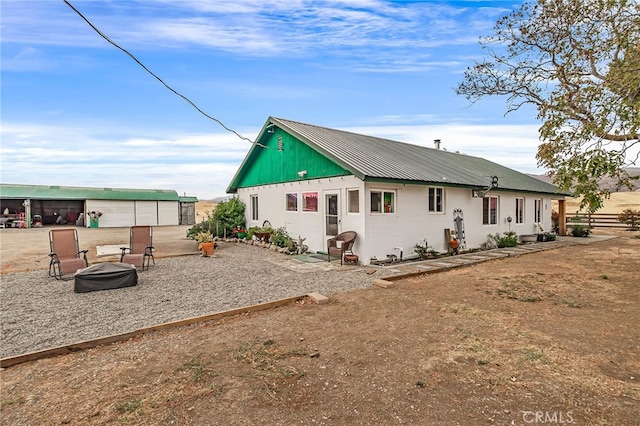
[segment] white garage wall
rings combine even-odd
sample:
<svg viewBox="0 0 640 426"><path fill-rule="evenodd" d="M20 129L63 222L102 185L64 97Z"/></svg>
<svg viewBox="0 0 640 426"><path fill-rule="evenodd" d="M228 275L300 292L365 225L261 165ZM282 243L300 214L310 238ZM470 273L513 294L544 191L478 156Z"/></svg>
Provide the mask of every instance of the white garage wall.
<svg viewBox="0 0 640 426"><path fill-rule="evenodd" d="M133 201L111 200L86 200L86 207L87 211L98 211L103 214L100 218L99 223L99 227L128 227L136 225L165 226L172 226L179 225L179 203L176 201ZM85 224L86 228L90 226L88 215L85 216Z"/></svg>
<svg viewBox="0 0 640 426"><path fill-rule="evenodd" d="M102 213L102 215L99 220L99 227L127 227L135 224L135 205L134 201L106 200L87 200L86 205L87 211L98 211ZM85 226L89 227L90 223L88 215L85 218Z"/></svg>
<svg viewBox="0 0 640 426"><path fill-rule="evenodd" d="M158 217L158 225L162 226L173 225L179 225L179 209L180 207L178 202L168 201L160 201L157 203Z"/></svg>
<svg viewBox="0 0 640 426"><path fill-rule="evenodd" d="M158 224L158 220L157 201L135 201L135 225L145 225L154 226Z"/></svg>

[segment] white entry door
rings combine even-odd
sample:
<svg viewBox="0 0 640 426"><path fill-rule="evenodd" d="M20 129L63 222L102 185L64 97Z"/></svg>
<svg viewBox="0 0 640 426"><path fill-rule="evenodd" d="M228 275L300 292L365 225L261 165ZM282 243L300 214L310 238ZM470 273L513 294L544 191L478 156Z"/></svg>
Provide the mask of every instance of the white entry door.
<svg viewBox="0 0 640 426"><path fill-rule="evenodd" d="M325 192L325 236L334 236L338 235L340 231L339 200L339 192Z"/></svg>

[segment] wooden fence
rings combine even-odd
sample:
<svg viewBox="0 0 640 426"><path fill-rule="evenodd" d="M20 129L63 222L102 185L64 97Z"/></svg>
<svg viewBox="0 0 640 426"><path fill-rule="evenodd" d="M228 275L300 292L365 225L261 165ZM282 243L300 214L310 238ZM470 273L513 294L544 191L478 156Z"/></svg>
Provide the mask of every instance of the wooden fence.
<svg viewBox="0 0 640 426"><path fill-rule="evenodd" d="M580 224L592 228L618 228L623 229L630 228L630 224L623 223L618 221L618 214L589 214L582 213L578 214L568 214L566 217L566 225L569 230L573 225Z"/></svg>

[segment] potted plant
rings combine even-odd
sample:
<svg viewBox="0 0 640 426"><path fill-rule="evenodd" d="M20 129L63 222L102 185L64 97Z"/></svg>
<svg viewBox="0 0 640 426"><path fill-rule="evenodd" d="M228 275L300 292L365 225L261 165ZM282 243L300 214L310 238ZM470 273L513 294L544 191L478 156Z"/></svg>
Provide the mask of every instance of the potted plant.
<svg viewBox="0 0 640 426"><path fill-rule="evenodd" d="M233 231L237 238L242 239L247 237L247 231L243 227L239 227L237 226L235 227L234 227Z"/></svg>
<svg viewBox="0 0 640 426"><path fill-rule="evenodd" d="M262 227L257 229L253 234L256 238L257 239L263 241L267 243L269 242L274 231L270 226L264 226Z"/></svg>
<svg viewBox="0 0 640 426"><path fill-rule="evenodd" d="M90 211L86 213L89 215L90 222L90 226L91 228L95 228L99 227L99 219L102 215L103 214L99 211Z"/></svg>
<svg viewBox="0 0 640 426"><path fill-rule="evenodd" d="M202 257L208 257L214 254L214 249L213 234L209 230L203 231L198 233L194 235L194 239L199 243L198 247L202 252Z"/></svg>

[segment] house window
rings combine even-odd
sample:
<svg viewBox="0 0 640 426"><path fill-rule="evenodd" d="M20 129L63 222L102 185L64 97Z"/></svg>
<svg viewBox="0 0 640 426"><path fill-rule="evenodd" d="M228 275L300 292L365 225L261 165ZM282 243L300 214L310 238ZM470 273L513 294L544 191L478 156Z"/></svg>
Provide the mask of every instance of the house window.
<svg viewBox="0 0 640 426"><path fill-rule="evenodd" d="M524 223L524 198L519 197L514 201L516 201L515 218L516 224L520 224Z"/></svg>
<svg viewBox="0 0 640 426"><path fill-rule="evenodd" d="M251 195L250 197L251 211L251 219L255 221L257 221L259 217L258 214L258 195Z"/></svg>
<svg viewBox="0 0 640 426"><path fill-rule="evenodd" d="M395 192L387 191L379 191L371 190L371 213L395 213Z"/></svg>
<svg viewBox="0 0 640 426"><path fill-rule="evenodd" d="M297 193L289 193L287 194L286 195L286 210L289 211L297 211L298 202L297 199L298 198Z"/></svg>
<svg viewBox="0 0 640 426"><path fill-rule="evenodd" d="M359 191L360 190L357 189L353 190L347 190L348 198L347 196L348 202L348 213L359 213Z"/></svg>
<svg viewBox="0 0 640 426"><path fill-rule="evenodd" d="M431 188L431 186L428 190L428 212L438 212L440 213L444 211L443 206L443 202L444 188Z"/></svg>
<svg viewBox="0 0 640 426"><path fill-rule="evenodd" d="M302 194L302 207L304 212L318 212L318 192L307 192Z"/></svg>
<svg viewBox="0 0 640 426"><path fill-rule="evenodd" d="M542 199L535 199L534 202L534 222L539 223L543 222L542 221Z"/></svg>
<svg viewBox="0 0 640 426"><path fill-rule="evenodd" d="M483 198L483 225L493 225L497 224L497 213L498 197L494 196L491 196Z"/></svg>

